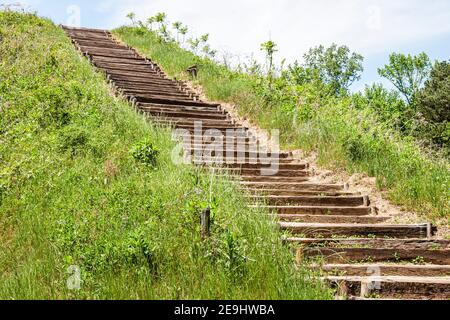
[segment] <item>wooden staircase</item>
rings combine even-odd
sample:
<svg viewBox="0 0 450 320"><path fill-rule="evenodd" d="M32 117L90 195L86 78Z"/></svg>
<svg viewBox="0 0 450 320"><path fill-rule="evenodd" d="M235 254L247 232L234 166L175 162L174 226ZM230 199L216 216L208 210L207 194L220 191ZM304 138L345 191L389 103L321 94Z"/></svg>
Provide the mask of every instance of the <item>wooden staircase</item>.
<svg viewBox="0 0 450 320"><path fill-rule="evenodd" d="M223 156L226 161L221 166L220 173L234 177L254 206L267 208L278 218L280 229L291 235L283 240L294 247L298 263L308 262L313 267L323 271L325 281L335 288L338 296L353 299L387 298L392 299L450 299L450 241L434 239L436 229L429 223L409 225L390 224L389 217L378 216L376 208L371 206L369 197L360 193L349 192L347 185L312 183L312 174L307 163L294 159L291 153L285 152L270 155L271 164L247 151L238 156L238 151L227 154L214 153L205 159L195 159L194 163L203 166L217 166L213 157ZM152 121L178 129L184 129L184 146L192 153L210 151L202 136L210 131L228 133L227 137L232 137L226 142L242 148L263 144L246 128L241 126L218 104L203 101L182 82L168 78L157 64L141 56L134 50L118 42L107 30L77 29L64 27L74 44L111 82L140 112L151 117ZM267 169L275 163L279 168L270 175L261 174L263 169ZM196 126L200 121L202 128L196 131Z"/></svg>

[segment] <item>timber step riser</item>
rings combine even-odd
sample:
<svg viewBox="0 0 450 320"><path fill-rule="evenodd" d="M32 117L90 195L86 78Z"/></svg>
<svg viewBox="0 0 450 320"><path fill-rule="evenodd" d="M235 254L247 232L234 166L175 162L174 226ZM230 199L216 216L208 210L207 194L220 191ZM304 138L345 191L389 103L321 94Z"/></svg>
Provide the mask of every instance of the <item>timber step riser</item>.
<svg viewBox="0 0 450 320"><path fill-rule="evenodd" d="M446 281L427 282L402 281L377 281L375 278L371 281L365 282L358 280L353 280L328 279L329 283L336 288L338 292L338 296L345 297L355 296L358 297L367 298L371 296L375 296L379 298L383 298L396 299L400 298L405 299L433 299L446 300L450 299L450 283Z"/></svg>
<svg viewBox="0 0 450 320"><path fill-rule="evenodd" d="M307 236L317 237L350 236L358 236L402 238L430 238L433 234L433 229L426 225L358 225L346 224L319 224L297 223L287 223L281 222L280 227L282 230L289 231L294 234L301 234Z"/></svg>
<svg viewBox="0 0 450 320"><path fill-rule="evenodd" d="M327 263L347 263L370 262L391 262L395 263L404 262L431 263L437 265L450 265L450 250L444 249L437 250L417 249L408 249L375 248L308 248L306 249L298 249L298 255L307 258L319 257Z"/></svg>
<svg viewBox="0 0 450 320"><path fill-rule="evenodd" d="M372 213L372 209L369 207L341 207L311 206L293 206L289 207L275 206L264 206L269 210L276 213L281 214L293 214L306 215L310 214L317 215L322 215L355 216L367 216ZM287 227L286 231L291 231L295 234L295 230L288 229Z"/></svg>
<svg viewBox="0 0 450 320"><path fill-rule="evenodd" d="M375 248L398 249L406 249L404 248L413 249L431 250L444 249L450 249L450 240L408 239L384 239L362 238L323 238L319 239L309 238L286 238L285 242L295 243L303 246L314 247L356 247Z"/></svg>
<svg viewBox="0 0 450 320"><path fill-rule="evenodd" d="M289 204L298 205L302 204L303 205L328 206L343 206L350 207L369 206L370 203L366 197L344 197L346 196L338 197L319 197L297 196L258 196L254 196L253 199L259 202L265 201L270 204L281 205Z"/></svg>
<svg viewBox="0 0 450 320"><path fill-rule="evenodd" d="M313 223L342 223L349 224L347 223L358 224L373 224L382 223L388 221L389 219L388 217L356 216L341 216L319 215L282 215L273 215L279 220L283 222L290 222Z"/></svg>
<svg viewBox="0 0 450 320"><path fill-rule="evenodd" d="M368 277L376 275L381 276L408 276L412 277L416 276L423 277L435 277L450 276L450 265L393 265L385 264L387 265L371 263L373 264L362 265L338 264L328 264L316 267L329 275L344 276L364 276Z"/></svg>

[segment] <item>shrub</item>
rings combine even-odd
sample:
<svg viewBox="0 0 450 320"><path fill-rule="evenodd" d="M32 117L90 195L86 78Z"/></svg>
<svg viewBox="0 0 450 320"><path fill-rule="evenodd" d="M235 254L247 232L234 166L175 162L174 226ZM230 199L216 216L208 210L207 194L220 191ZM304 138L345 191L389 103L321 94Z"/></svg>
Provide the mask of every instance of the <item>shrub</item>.
<svg viewBox="0 0 450 320"><path fill-rule="evenodd" d="M356 107L360 110L367 108L370 109L379 120L388 126L403 132L406 131L409 126L408 122L410 122L411 110L405 102L401 99L399 94L395 91L389 90L385 88L380 84L374 84L371 86L366 86L363 92L354 94L352 101Z"/></svg>
<svg viewBox="0 0 450 320"><path fill-rule="evenodd" d="M158 158L159 152L153 145L150 141L146 140L143 140L134 146L131 150L131 154L134 159L139 162L147 166L152 167L156 167Z"/></svg>
<svg viewBox="0 0 450 320"><path fill-rule="evenodd" d="M84 149L88 143L89 139L88 133L83 128L72 126L68 126L59 131L58 139L59 147L60 151L68 151L73 157L80 153Z"/></svg>
<svg viewBox="0 0 450 320"><path fill-rule="evenodd" d="M417 135L421 137L425 137L431 140L435 144L441 147L445 147L449 153L450 151L450 77L450 62L443 61L435 64L431 72L430 79L425 83L425 87L417 94L416 103L418 114L418 128Z"/></svg>

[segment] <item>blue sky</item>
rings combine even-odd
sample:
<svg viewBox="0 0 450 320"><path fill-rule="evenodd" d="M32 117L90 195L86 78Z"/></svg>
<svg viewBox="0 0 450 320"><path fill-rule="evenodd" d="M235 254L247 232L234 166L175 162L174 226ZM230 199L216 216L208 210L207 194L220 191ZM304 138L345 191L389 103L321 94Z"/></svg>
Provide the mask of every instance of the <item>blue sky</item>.
<svg viewBox="0 0 450 320"><path fill-rule="evenodd" d="M50 18L57 23L70 24L79 21L82 27L113 28L129 22L125 17L128 12L134 11L140 19L144 19L158 12L167 12L170 21L179 20L187 24L195 35L209 33L212 46L222 52L227 52L243 58L253 55L258 59L264 59L259 49L261 43L271 38L278 44L278 61L285 57L289 61L300 60L308 48L320 44L328 45L334 42L347 45L353 50L363 54L365 58L363 79L352 88L357 90L372 82L385 82L377 76L377 68L385 64L390 52L417 53L424 51L433 59L444 60L450 59L450 1L446 0L281 0L230 0L224 1L202 0L69 0L44 0L4 1L0 0L0 3L15 3L19 2L42 15Z"/></svg>

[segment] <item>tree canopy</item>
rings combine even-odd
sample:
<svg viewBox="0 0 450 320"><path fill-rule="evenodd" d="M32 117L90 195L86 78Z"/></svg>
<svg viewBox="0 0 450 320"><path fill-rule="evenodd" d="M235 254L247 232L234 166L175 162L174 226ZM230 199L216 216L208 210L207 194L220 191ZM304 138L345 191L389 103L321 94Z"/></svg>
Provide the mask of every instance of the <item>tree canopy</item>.
<svg viewBox="0 0 450 320"><path fill-rule="evenodd" d="M427 78L431 69L431 62L429 58L425 53L421 53L417 56L407 55L396 53L392 53L389 58L389 63L382 68L378 68L378 73L383 77L389 80L400 92L405 98L408 104L412 104L415 96Z"/></svg>
<svg viewBox="0 0 450 320"><path fill-rule="evenodd" d="M305 62L304 67L317 72L323 82L330 85L335 94L339 95L343 92L347 92L350 86L356 81L360 79L363 68L362 63L364 59L362 55L350 51L350 49L346 46L339 46L336 44L332 44L329 48L325 48L323 45L310 49L308 53L304 55Z"/></svg>

